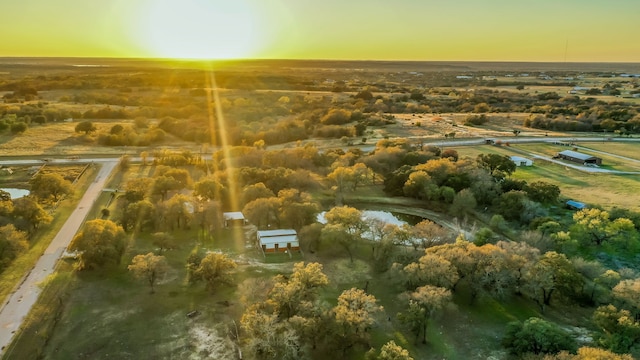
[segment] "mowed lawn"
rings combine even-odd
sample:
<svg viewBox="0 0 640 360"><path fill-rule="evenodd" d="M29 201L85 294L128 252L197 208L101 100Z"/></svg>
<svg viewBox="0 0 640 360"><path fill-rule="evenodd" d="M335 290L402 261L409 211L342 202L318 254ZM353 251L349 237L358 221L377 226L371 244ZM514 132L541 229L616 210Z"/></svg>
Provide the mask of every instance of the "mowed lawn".
<svg viewBox="0 0 640 360"><path fill-rule="evenodd" d="M534 166L518 168L512 177L530 182L535 181L544 181L560 186L562 196L590 204L601 206L605 208L620 207L638 211L640 207L637 200L637 195L640 190L640 175L591 174L548 162L537 161Z"/></svg>

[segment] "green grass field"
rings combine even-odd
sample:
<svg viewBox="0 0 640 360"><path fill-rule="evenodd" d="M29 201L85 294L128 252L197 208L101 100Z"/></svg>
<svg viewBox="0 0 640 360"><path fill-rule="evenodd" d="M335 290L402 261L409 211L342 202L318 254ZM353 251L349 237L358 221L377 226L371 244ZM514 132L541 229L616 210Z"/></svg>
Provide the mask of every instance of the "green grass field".
<svg viewBox="0 0 640 360"><path fill-rule="evenodd" d="M634 159L640 160L640 143L634 142L592 142L588 143L581 143L580 145L586 148L595 149L593 150L603 151L622 156Z"/></svg>

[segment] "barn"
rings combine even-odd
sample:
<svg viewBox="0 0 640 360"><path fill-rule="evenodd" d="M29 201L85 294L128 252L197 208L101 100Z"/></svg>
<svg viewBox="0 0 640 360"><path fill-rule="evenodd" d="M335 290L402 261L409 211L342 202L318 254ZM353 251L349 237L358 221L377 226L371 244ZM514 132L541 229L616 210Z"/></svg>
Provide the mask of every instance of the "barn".
<svg viewBox="0 0 640 360"><path fill-rule="evenodd" d="M597 157L575 151L569 150L564 150L566 151L559 152L557 156L559 158L573 162L579 163L585 165L591 164L596 165L602 165L602 159Z"/></svg>
<svg viewBox="0 0 640 360"><path fill-rule="evenodd" d="M257 237L258 243L264 254L265 253L273 253L289 251L300 251L300 246L296 231L292 229L279 229L277 230L269 230L257 231Z"/></svg>
<svg viewBox="0 0 640 360"><path fill-rule="evenodd" d="M247 222L242 212L224 212L223 214L224 226L226 228L237 226L242 226L246 225Z"/></svg>
<svg viewBox="0 0 640 360"><path fill-rule="evenodd" d="M510 156L511 160L519 167L520 166L531 166L533 165L533 161L531 159L523 158L525 157L514 156Z"/></svg>

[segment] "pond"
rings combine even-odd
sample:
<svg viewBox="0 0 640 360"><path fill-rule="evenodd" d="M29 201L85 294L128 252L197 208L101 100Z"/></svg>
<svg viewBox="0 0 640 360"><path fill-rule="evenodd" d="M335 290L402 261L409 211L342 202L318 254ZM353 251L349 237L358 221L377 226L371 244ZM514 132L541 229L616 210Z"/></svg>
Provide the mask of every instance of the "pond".
<svg viewBox="0 0 640 360"><path fill-rule="evenodd" d="M9 193L12 199L20 198L29 195L30 191L25 189L11 188L0 188L0 190L4 191Z"/></svg>
<svg viewBox="0 0 640 360"><path fill-rule="evenodd" d="M405 224L414 225L418 223L424 219L424 218L417 216L397 213L385 211L375 210L362 210L362 219L377 219L389 224L400 226ZM326 212L321 212L317 217L317 221L323 224L327 224L324 216Z"/></svg>

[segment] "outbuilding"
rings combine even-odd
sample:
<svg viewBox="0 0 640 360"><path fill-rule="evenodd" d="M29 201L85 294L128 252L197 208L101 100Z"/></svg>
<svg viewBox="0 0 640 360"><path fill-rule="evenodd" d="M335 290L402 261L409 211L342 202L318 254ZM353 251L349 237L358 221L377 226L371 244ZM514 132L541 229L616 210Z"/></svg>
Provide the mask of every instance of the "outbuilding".
<svg viewBox="0 0 640 360"><path fill-rule="evenodd" d="M523 158L525 157L514 156L510 156L511 160L519 167L522 166L531 166L533 165L533 161L531 159Z"/></svg>
<svg viewBox="0 0 640 360"><path fill-rule="evenodd" d="M293 229L280 229L276 230L269 230L257 231L257 241L264 254L269 253L300 251L299 241L297 236L297 232Z"/></svg>
<svg viewBox="0 0 640 360"><path fill-rule="evenodd" d="M602 159L594 156L570 150L564 150L566 151L559 152L557 156L562 159L582 164L582 165L586 165L590 164L595 165L602 165Z"/></svg>
<svg viewBox="0 0 640 360"><path fill-rule="evenodd" d="M244 216L242 212L224 212L223 215L224 227L227 228L237 226L242 226L246 225L247 221Z"/></svg>
<svg viewBox="0 0 640 360"><path fill-rule="evenodd" d="M581 202L580 202L573 200L569 200L565 203L567 207L568 208L574 210L582 210L588 207L587 206L587 205Z"/></svg>

